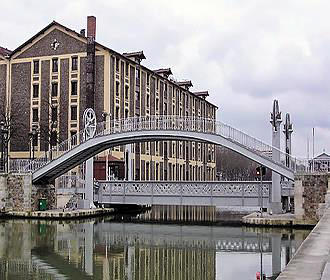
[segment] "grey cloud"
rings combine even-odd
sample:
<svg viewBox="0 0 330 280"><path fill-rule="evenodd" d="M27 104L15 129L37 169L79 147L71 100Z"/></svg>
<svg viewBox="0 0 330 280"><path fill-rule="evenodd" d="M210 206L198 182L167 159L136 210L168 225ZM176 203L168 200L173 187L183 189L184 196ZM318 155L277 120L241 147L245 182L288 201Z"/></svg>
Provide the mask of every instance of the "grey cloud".
<svg viewBox="0 0 330 280"><path fill-rule="evenodd" d="M175 77L191 79L194 85L194 90L209 90L210 94L209 100L219 106L218 118L269 143L271 138L269 119L273 99L278 98L283 115L290 111L294 126L294 150L298 155L306 156L306 138L311 135L312 127L316 127L317 135L317 152L321 152L324 147L330 153L330 117L329 113L330 71L330 24L327 13L330 7L330 3L322 0L313 1L305 0L271 1L258 0L244 1L206 1L171 0L103 1L99 0L89 1L22 1L14 0L5 2L2 6L3 15L1 19L0 44L13 49L34 34L54 19L65 25L78 31L86 26L86 15L94 14L97 18L97 40L106 45L120 52L144 49L147 60L143 63L151 68L172 67Z"/></svg>

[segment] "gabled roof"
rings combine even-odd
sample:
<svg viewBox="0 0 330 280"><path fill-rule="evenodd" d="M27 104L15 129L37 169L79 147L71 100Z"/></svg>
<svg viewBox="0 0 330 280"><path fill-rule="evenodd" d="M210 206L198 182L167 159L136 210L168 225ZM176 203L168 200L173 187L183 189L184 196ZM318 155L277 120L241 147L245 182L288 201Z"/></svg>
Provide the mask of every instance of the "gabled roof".
<svg viewBox="0 0 330 280"><path fill-rule="evenodd" d="M329 155L324 152L323 153L319 155L316 157L315 158L315 159L322 160L330 160L330 155Z"/></svg>
<svg viewBox="0 0 330 280"><path fill-rule="evenodd" d="M0 46L0 55L4 57L9 56L10 56L10 55L12 52L6 48Z"/></svg>
<svg viewBox="0 0 330 280"><path fill-rule="evenodd" d="M40 31L37 33L32 37L14 50L10 55L11 56L15 55L16 53L20 51L26 46L30 44L37 38L41 35L42 35L50 28L54 26L57 26L66 30L68 32L73 34L71 35L77 36L86 40L87 43L87 37L86 37L75 31L66 27L59 23L55 21L53 21Z"/></svg>

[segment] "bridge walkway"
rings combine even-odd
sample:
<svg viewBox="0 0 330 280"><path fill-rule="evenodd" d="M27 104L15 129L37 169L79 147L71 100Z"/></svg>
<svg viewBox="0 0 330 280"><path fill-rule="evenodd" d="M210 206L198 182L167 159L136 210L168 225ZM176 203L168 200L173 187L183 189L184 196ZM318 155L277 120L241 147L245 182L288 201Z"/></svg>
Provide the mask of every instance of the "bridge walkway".
<svg viewBox="0 0 330 280"><path fill-rule="evenodd" d="M54 179L93 156L111 147L147 141L156 141L179 140L196 141L223 146L236 152L262 165L291 180L294 180L294 173L301 170L305 171L308 166L305 161L301 161L245 133L220 122L211 119L171 116L152 116L148 117L135 117L119 120L101 123L97 125L94 137L85 141L84 131L82 131L71 138L56 146L43 157L41 157L28 164L24 169L33 173L33 181L35 184L40 183L46 183ZM272 154L275 151L280 154L280 160L276 161L272 159Z"/></svg>

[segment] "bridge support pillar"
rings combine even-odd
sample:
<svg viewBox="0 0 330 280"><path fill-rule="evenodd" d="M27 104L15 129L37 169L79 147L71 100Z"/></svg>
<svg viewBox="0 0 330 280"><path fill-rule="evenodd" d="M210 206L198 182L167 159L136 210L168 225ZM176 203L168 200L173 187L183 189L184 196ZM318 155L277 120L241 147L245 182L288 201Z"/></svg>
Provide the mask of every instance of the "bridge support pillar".
<svg viewBox="0 0 330 280"><path fill-rule="evenodd" d="M93 157L89 159L86 162L85 169L86 167L85 174L85 200L87 200L88 206L89 209L94 200L93 196L94 192L94 185L93 166Z"/></svg>
<svg viewBox="0 0 330 280"><path fill-rule="evenodd" d="M274 147L272 151L272 159L276 162L280 162L280 126L282 121L281 117L281 113L279 110L278 100L274 100L273 107L273 111L271 114L272 134L272 146ZM280 183L281 177L278 173L272 172L272 189L270 198L270 208L273 214L278 214L282 212L281 197L281 187Z"/></svg>
<svg viewBox="0 0 330 280"><path fill-rule="evenodd" d="M132 144L127 144L125 150L125 179L129 181L132 181L133 179L133 171L131 155L132 151Z"/></svg>

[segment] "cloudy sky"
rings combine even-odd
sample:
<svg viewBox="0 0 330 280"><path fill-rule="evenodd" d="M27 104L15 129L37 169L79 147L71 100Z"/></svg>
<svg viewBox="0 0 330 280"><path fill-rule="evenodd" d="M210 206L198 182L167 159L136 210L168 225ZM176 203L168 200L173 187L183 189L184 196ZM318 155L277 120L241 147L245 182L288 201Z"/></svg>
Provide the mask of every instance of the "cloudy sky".
<svg viewBox="0 0 330 280"><path fill-rule="evenodd" d="M312 128L315 127L315 154L325 151L330 153L330 74L330 21L329 16L330 2L325 0L179 0L136 0L132 1L95 0L91 1L77 0L38 1L28 0L12 0L1 3L1 14L0 45L11 49L15 48L51 22L55 20L77 31L86 26L86 15L93 15L97 16L97 41L120 52L143 50L147 58L143 64L151 68L170 67L176 79L191 79L194 85L193 90L209 90L210 95L208 99L219 107L218 119L267 142L271 143L271 127L269 121L273 100L278 98L284 121L286 112L290 113L294 125L293 144L293 153L306 158L307 138L312 139Z"/></svg>

